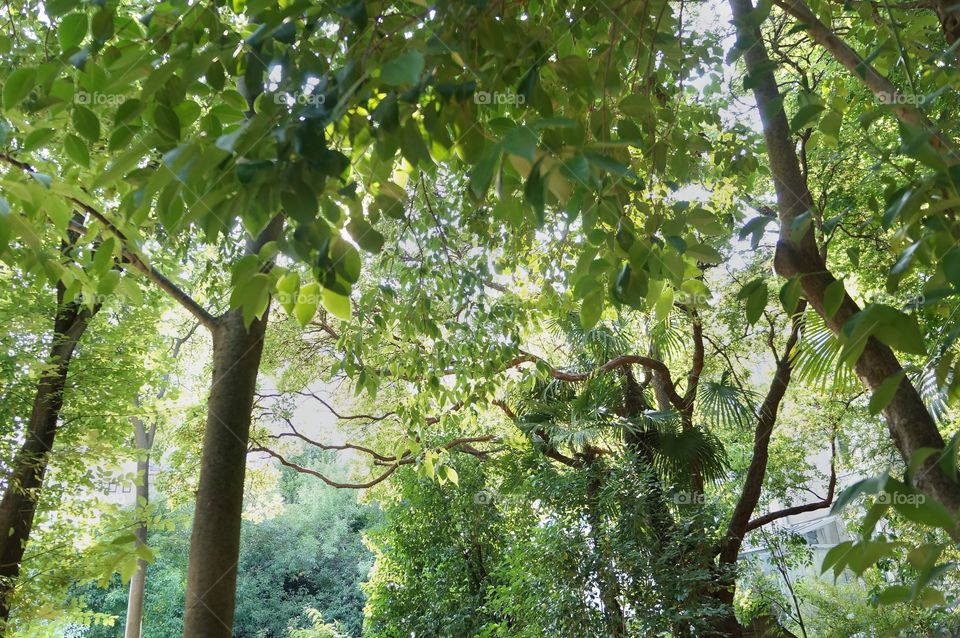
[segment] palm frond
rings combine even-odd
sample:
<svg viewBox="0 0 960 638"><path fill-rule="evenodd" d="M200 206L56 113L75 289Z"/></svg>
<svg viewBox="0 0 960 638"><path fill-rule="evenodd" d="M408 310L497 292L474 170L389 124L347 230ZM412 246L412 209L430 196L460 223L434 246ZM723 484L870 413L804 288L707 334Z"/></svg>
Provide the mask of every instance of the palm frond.
<svg viewBox="0 0 960 638"><path fill-rule="evenodd" d="M668 320L659 322L653 326L650 332L651 356L664 360L679 356L684 352L688 337L679 325L678 317L672 316Z"/></svg>
<svg viewBox="0 0 960 638"><path fill-rule="evenodd" d="M589 330L583 329L578 313L568 313L548 321L548 329L554 336L564 339L570 347L578 363L586 364L601 360L607 360L626 352L630 345L630 341L622 327L603 322L599 323L593 328Z"/></svg>
<svg viewBox="0 0 960 638"><path fill-rule="evenodd" d="M743 427L748 426L755 419L755 408L759 396L751 390L742 388L728 381L729 376L725 372L719 381L707 380L701 381L698 393L698 413L701 419L710 426Z"/></svg>
<svg viewBox="0 0 960 638"><path fill-rule="evenodd" d="M910 376L911 381L917 389L924 403L938 424L945 424L950 420L949 395L952 374L949 374L943 385L938 384L936 376L936 360L932 360L923 368Z"/></svg>
<svg viewBox="0 0 960 638"><path fill-rule="evenodd" d="M725 476L728 466L724 447L716 437L702 428L695 427L687 430L660 431L656 433L656 441L652 446L655 470L668 482L683 483L691 477L691 468L697 467L703 479L708 482L717 482Z"/></svg>
<svg viewBox="0 0 960 638"><path fill-rule="evenodd" d="M858 383L851 365L839 361L841 349L840 343L818 314L809 311L804 313L800 339L794 363L794 374L800 380L817 389L833 392L852 392L858 388Z"/></svg>

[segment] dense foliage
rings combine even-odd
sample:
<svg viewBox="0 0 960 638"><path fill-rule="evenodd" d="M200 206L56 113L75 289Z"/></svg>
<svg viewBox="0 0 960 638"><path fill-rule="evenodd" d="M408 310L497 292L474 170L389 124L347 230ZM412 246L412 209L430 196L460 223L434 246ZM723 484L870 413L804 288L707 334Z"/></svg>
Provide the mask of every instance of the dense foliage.
<svg viewBox="0 0 960 638"><path fill-rule="evenodd" d="M580 2L311 0L18 0L5 3L0 48L0 618L9 636L567 636L936 635L959 630L960 432L957 426L960 161L960 10L948 1L827 3L821 0Z"/></svg>

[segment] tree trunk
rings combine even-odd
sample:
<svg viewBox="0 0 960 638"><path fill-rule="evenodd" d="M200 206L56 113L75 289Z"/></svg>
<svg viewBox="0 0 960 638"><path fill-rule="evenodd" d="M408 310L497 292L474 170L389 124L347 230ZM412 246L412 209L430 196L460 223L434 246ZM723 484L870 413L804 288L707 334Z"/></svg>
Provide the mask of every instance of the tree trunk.
<svg viewBox="0 0 960 638"><path fill-rule="evenodd" d="M48 361L48 368L39 381L23 445L14 459L0 507L0 621L5 623L9 616L12 601L11 597L19 572L25 548L31 533L40 491L49 461L49 454L53 446L60 414L69 366L78 342L98 308L91 311L75 302L64 303L64 286L57 284L57 307L53 340Z"/></svg>
<svg viewBox="0 0 960 638"><path fill-rule="evenodd" d="M952 0L936 0L935 10L941 23L941 27L948 44L952 47L956 46L959 39L960 41L960 11L958 8L957 3ZM953 59L960 57L960 51L954 48Z"/></svg>
<svg viewBox="0 0 960 638"><path fill-rule="evenodd" d="M246 460L252 407L269 311L245 327L241 307L221 315L213 329L213 368L190 550L183 636L187 638L231 638L233 624ZM282 217L277 216L258 238L248 244L247 254L257 254L262 246L278 236L282 227Z"/></svg>
<svg viewBox="0 0 960 638"><path fill-rule="evenodd" d="M146 574L148 566L147 561L138 559L137 569L130 581L124 638L140 638L142 622L145 591ZM146 456L137 462L137 474L140 479L136 489L136 508L146 508L149 503L150 448L152 444L152 430L149 434L142 420L133 417L138 451L146 450ZM137 539L136 543L137 547L147 544L148 532L147 522L145 518L140 521L135 533Z"/></svg>
<svg viewBox="0 0 960 638"><path fill-rule="evenodd" d="M729 0L738 31L738 47L742 48L761 117L770 167L777 195L780 225L780 235L775 256L775 271L783 277L799 276L804 296L834 333L839 335L845 322L861 309L850 296L846 294L840 309L830 318L824 308L825 289L835 280L821 257L811 228L798 240L793 237L795 219L813 208L813 200L802 175L777 84L758 26L750 26L749 15L754 9L750 0ZM910 381L904 378L891 401L883 411L892 439L907 463L920 448L943 449L944 442L931 416ZM903 370L891 348L871 337L855 365L855 371L867 389L874 391L885 379ZM960 510L960 486L937 465L935 454L915 476L916 485L954 512Z"/></svg>
<svg viewBox="0 0 960 638"><path fill-rule="evenodd" d="M190 548L184 638L229 638L232 634L236 578L248 437L256 382L268 316L253 322L248 330L244 325L241 311L237 309L224 314L213 334L213 373L203 445L200 476Z"/></svg>

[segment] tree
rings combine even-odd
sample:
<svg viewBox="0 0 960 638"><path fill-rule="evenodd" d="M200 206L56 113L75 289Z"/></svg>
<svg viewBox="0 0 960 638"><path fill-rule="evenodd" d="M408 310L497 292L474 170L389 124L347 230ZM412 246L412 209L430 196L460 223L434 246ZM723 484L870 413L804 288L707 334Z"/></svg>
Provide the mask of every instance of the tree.
<svg viewBox="0 0 960 638"><path fill-rule="evenodd" d="M62 301L92 313L106 294L137 305L141 278L179 304L212 334L213 362L189 569L185 635L231 635L245 468L257 381L273 298L302 327L294 357L315 365L287 373L291 390L311 396L315 373L350 384L362 409L342 419L375 430L345 444L314 440L292 425L285 438L368 456L373 472L366 479L338 478L290 460L261 437L251 446L337 487L373 487L413 466L424 477L455 483L457 457L492 457L507 433L525 423L510 399L545 384L576 386L557 405L571 405L592 395L591 383L618 386L618 400L592 403L598 414L641 420L651 412L676 412L675 443L694 444L710 400L704 387L744 372L725 359L715 370L707 362L704 323L717 300L742 302L744 332L765 319L775 366L755 412L751 456L723 538L690 569L713 568L699 593L729 608L719 632L741 631L730 609L735 581L729 572L747 532L793 508L754 517L768 471L769 445L795 367L824 377L851 364L870 394L868 409L884 415L905 472L903 481L885 475L846 493L838 508L860 493L921 492L936 501L896 511L956 535L960 493L956 471L957 438L947 444L930 405L946 405L959 386L953 332L944 334L957 286L954 99L956 11L940 4L878 8L867 2L839 8L779 0L773 5L731 0L739 40L728 59L745 59L745 84L757 100L763 134L730 119L738 96L724 89L723 33L690 20L691 7L661 0L598 7L588 3L348 3L343 6L265 2L84 5L62 0L9 6L15 37L0 42L4 110L0 226L5 262L62 290ZM656 501L676 477L661 470L650 426L635 431L591 417L621 435L615 442L557 438L546 428L518 429L552 463L589 475L613 456L653 470L635 478ZM641 336L609 357L589 356L589 343L567 344L548 327L574 314L584 332L622 320ZM786 279L778 297L786 316L774 318L762 265L743 283L738 260L749 235L756 251L774 217L779 231L772 266ZM594 583L603 594L606 631L624 633L612 547L591 538ZM709 455L688 455L690 493L709 492ZM670 351L653 333L682 324L691 346ZM684 519L665 507L653 522L667 531ZM603 476L581 485L587 497L603 489ZM889 43L861 56L856 42ZM758 389L741 383L724 388L728 396ZM584 524L601 529L604 516L595 509ZM737 352L711 344L721 360ZM49 247L70 245L68 258ZM870 513L874 525L889 507ZM764 203L774 191L778 210Z"/></svg>
<svg viewBox="0 0 960 638"><path fill-rule="evenodd" d="M39 379L31 413L24 434L24 442L12 462L12 472L6 477L6 486L0 506L0 528L8 531L0 541L0 618L5 624L10 612L10 597L18 575L25 547L34 523L37 503L56 435L70 363L79 342L98 307L83 306L80 302L66 298L66 286L58 283L56 291L56 306L50 350L47 359L48 370ZM71 250L70 244L64 244L62 252Z"/></svg>

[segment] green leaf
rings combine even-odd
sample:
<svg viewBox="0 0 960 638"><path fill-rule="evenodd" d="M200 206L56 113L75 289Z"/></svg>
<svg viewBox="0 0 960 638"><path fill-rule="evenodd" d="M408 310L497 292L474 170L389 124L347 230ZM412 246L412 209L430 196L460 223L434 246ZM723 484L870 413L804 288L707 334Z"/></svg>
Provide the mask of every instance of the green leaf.
<svg viewBox="0 0 960 638"><path fill-rule="evenodd" d="M425 63L423 55L418 50L413 50L396 57L384 64L381 70L380 78L383 83L393 86L418 83L420 76L423 71Z"/></svg>
<svg viewBox="0 0 960 638"><path fill-rule="evenodd" d="M921 494L915 495L918 500L906 502L898 502L894 496L894 509L904 517L913 522L932 527L937 527L949 531L953 530L956 525L956 521L945 507Z"/></svg>
<svg viewBox="0 0 960 638"><path fill-rule="evenodd" d="M842 114L835 111L829 111L820 122L818 127L821 133L835 143L839 141L839 137L843 119Z"/></svg>
<svg viewBox="0 0 960 638"><path fill-rule="evenodd" d="M876 563L880 559L890 555L899 547L899 543L884 541L865 541L855 545L845 558L848 562L847 565L849 569L859 576L863 574L868 568ZM837 564L834 567L835 574L837 571Z"/></svg>
<svg viewBox="0 0 960 638"><path fill-rule="evenodd" d="M842 304L846 294L844 284L842 280L836 280L828 285L824 293L824 312L827 319L832 318L838 311Z"/></svg>
<svg viewBox="0 0 960 638"><path fill-rule="evenodd" d="M414 167L422 165L432 165L432 160L429 151L423 139L419 126L413 117L407 119L403 127L401 135L401 151L405 159Z"/></svg>
<svg viewBox="0 0 960 638"><path fill-rule="evenodd" d="M354 216L347 225L347 230L356 243L363 249L368 252L375 254L379 253L382 249L386 239L368 222L363 218L359 216Z"/></svg>
<svg viewBox="0 0 960 638"><path fill-rule="evenodd" d="M349 298L325 287L322 292L322 299L323 305L330 313L343 320L349 320L351 317L351 306Z"/></svg>
<svg viewBox="0 0 960 638"><path fill-rule="evenodd" d="M791 121L790 127L792 132L796 132L804 128L820 115L825 109L823 105L817 104L808 104L805 106L801 107Z"/></svg>
<svg viewBox="0 0 960 638"><path fill-rule="evenodd" d="M536 160L536 152L538 144L538 139L536 134L530 127L519 125L507 132L502 141L502 147L505 152L521 157L532 163Z"/></svg>
<svg viewBox="0 0 960 638"><path fill-rule="evenodd" d="M31 68L19 68L9 75L4 85L2 97L4 109L8 110L20 103L25 98L30 94L36 82L37 73L35 69Z"/></svg>
<svg viewBox="0 0 960 638"><path fill-rule="evenodd" d="M110 269L113 265L117 241L114 236L107 236L96 249L92 264L93 270L96 274L101 275Z"/></svg>
<svg viewBox="0 0 960 638"><path fill-rule="evenodd" d="M780 289L779 298L784 309L788 315L793 315L796 311L798 306L801 293L801 289L799 276L794 276L787 281Z"/></svg>
<svg viewBox="0 0 960 638"><path fill-rule="evenodd" d="M449 481L455 485L459 485L459 476L456 470L449 466L444 466L445 479Z"/></svg>
<svg viewBox="0 0 960 638"><path fill-rule="evenodd" d="M672 311L675 295L672 287L667 284L661 292L659 297L655 305L655 316L658 321L662 321L667 319Z"/></svg>
<svg viewBox="0 0 960 638"><path fill-rule="evenodd" d="M692 243L687 246L686 253L704 264L718 264L724 261L723 255L717 250L708 244L702 243Z"/></svg>
<svg viewBox="0 0 960 638"><path fill-rule="evenodd" d="M891 506L886 503L874 503L868 510L860 526L860 534L865 540L870 538L878 522Z"/></svg>
<svg viewBox="0 0 960 638"><path fill-rule="evenodd" d="M954 246L945 253L941 259L942 268L947 279L955 288L960 289L960 246Z"/></svg>
<svg viewBox="0 0 960 638"><path fill-rule="evenodd" d="M45 13L50 17L55 18L64 14L79 6L82 0L45 0L44 5Z"/></svg>
<svg viewBox="0 0 960 638"><path fill-rule="evenodd" d="M871 415L877 415L889 404L905 375L905 371L901 369L883 381L871 395L868 405L868 410Z"/></svg>
<svg viewBox="0 0 960 638"><path fill-rule="evenodd" d="M854 483L842 491L837 497L830 511L831 514L836 514L840 512L855 499L862 494L874 494L883 489L888 478L885 474L880 476L863 479Z"/></svg>
<svg viewBox="0 0 960 638"><path fill-rule="evenodd" d="M832 567L841 569L835 571L841 571L846 564L852 552L853 541L844 541L830 549L824 557L821 567L821 573L824 573Z"/></svg>
<svg viewBox="0 0 960 638"><path fill-rule="evenodd" d="M634 180L639 178L632 169L616 160L605 155L594 153L584 153L585 156L591 164L607 172L620 177L628 177Z"/></svg>
<svg viewBox="0 0 960 638"><path fill-rule="evenodd" d="M181 124L179 118L174 110L166 106L161 104L154 109L153 116L154 123L158 130L164 135L176 141L180 139L181 133Z"/></svg>
<svg viewBox="0 0 960 638"><path fill-rule="evenodd" d="M598 323L603 311L603 306L604 292L602 288L596 288L584 297L581 305L580 316L581 326L586 330L590 330Z"/></svg>
<svg viewBox="0 0 960 638"><path fill-rule="evenodd" d="M739 233L739 239L745 239L749 234L751 237L751 247L756 250L768 224L774 221L772 217L761 216L753 218L746 223Z"/></svg>
<svg viewBox="0 0 960 638"><path fill-rule="evenodd" d="M277 290L277 299L281 306L288 315L292 315L296 305L297 293L300 283L300 279L299 274L295 271L291 271L279 279L276 286Z"/></svg>
<svg viewBox="0 0 960 638"><path fill-rule="evenodd" d="M98 283L97 290L98 296L105 297L113 293L113 292L120 280L121 273L117 270L110 270L102 275Z"/></svg>
<svg viewBox="0 0 960 638"><path fill-rule="evenodd" d="M746 299L747 303L747 321L751 326L757 322L763 314L763 310L767 307L767 299L769 295L766 284L763 279L755 279L742 287L737 295L737 299Z"/></svg>
<svg viewBox="0 0 960 638"><path fill-rule="evenodd" d="M355 247L341 237L337 237L331 242L330 251L330 256L332 264L336 271L340 275L348 282L352 284L358 282L361 271L361 258L359 253Z"/></svg>
<svg viewBox="0 0 960 638"><path fill-rule="evenodd" d="M887 587L877 594L876 601L877 605L888 605L907 602L911 600L912 596L912 588L905 585L893 585Z"/></svg>
<svg viewBox="0 0 960 638"><path fill-rule="evenodd" d="M862 353L868 338L872 336L891 347L906 353L922 355L926 353L925 342L914 317L908 315L892 307L881 304L869 304L845 323L842 330L842 343L841 360L848 362L856 361Z"/></svg>
<svg viewBox="0 0 960 638"><path fill-rule="evenodd" d="M316 282L310 282L301 287L297 294L297 298L295 306L293 310L293 316L301 326L306 326L314 316L318 307L320 300L320 285Z"/></svg>
<svg viewBox="0 0 960 638"><path fill-rule="evenodd" d="M746 306L746 316L747 322L751 325L755 324L762 315L767 303L768 297L768 289L765 283L759 286L750 295L747 299Z"/></svg>
<svg viewBox="0 0 960 638"><path fill-rule="evenodd" d="M543 224L545 220L545 182L540 172L541 161L537 161L533 166L527 178L524 190L525 200L533 209L539 226Z"/></svg>
<svg viewBox="0 0 960 638"><path fill-rule="evenodd" d="M75 163L83 167L89 167L89 159L88 143L79 137L73 134L67 134L64 140L64 149L68 157Z"/></svg>
<svg viewBox="0 0 960 638"><path fill-rule="evenodd" d="M57 29L57 35L62 51L68 51L80 45L86 36L88 27L88 19L86 13L73 13L64 17L61 21Z"/></svg>
<svg viewBox="0 0 960 638"><path fill-rule="evenodd" d="M470 190L472 195L479 201L484 200L488 189L492 181L495 170L501 154L501 147L498 145L490 145L483 153L480 159L473 169L470 174Z"/></svg>
<svg viewBox="0 0 960 638"><path fill-rule="evenodd" d="M254 320L263 316L269 305L272 280L266 273L256 272L250 277L238 277L239 282L231 296L231 307L241 307L244 323L248 328ZM256 268L257 262L256 256L249 256L254 258L248 262Z"/></svg>
<svg viewBox="0 0 960 638"><path fill-rule="evenodd" d="M72 112L72 120L75 130L82 136L92 143L96 143L100 137L100 123L98 118L94 112L83 106L79 105L75 105Z"/></svg>
<svg viewBox="0 0 960 638"><path fill-rule="evenodd" d="M336 11L339 15L349 18L359 32L365 27L368 19L368 15L366 9L366 0L353 0L337 8Z"/></svg>

